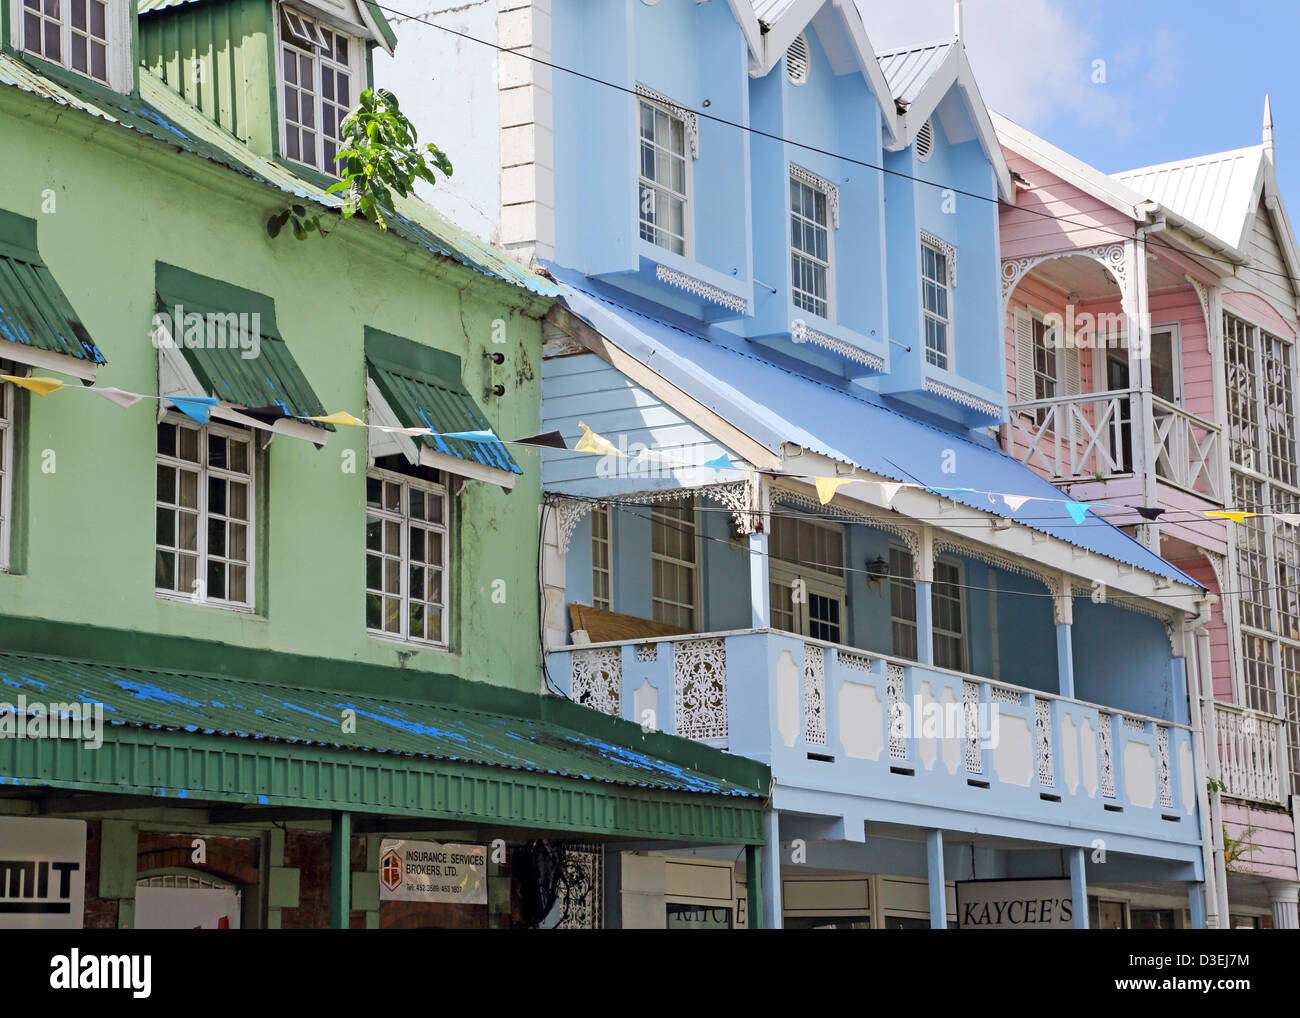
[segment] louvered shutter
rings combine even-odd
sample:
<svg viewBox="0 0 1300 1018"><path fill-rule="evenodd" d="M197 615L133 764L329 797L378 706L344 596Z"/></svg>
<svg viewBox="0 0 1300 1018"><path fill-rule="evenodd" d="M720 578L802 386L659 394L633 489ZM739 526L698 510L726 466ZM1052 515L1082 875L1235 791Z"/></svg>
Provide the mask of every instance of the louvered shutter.
<svg viewBox="0 0 1300 1018"><path fill-rule="evenodd" d="M1062 334L1060 341L1062 345L1058 347L1057 366L1060 388L1059 394L1065 396L1076 396L1082 393L1080 362L1080 350ZM1078 422L1077 411L1071 412L1062 407L1060 412L1064 415L1068 413L1073 423L1072 430L1072 440L1081 446L1086 437L1086 433Z"/></svg>
<svg viewBox="0 0 1300 1018"><path fill-rule="evenodd" d="M1017 389L1018 402L1032 402L1035 398L1033 351L1033 325L1031 317L1024 310L1016 310L1014 315Z"/></svg>

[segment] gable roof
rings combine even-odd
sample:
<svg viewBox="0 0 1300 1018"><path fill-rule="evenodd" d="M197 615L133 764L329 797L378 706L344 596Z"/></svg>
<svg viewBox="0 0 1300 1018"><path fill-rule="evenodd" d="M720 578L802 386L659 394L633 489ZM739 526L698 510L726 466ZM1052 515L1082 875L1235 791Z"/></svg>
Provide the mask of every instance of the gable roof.
<svg viewBox="0 0 1300 1018"><path fill-rule="evenodd" d="M990 442L918 420L889 407L880 396L865 389L850 391L736 347L730 334L636 303L636 299L575 271L551 265L550 270L564 288L566 306L610 342L757 443L780 456L791 445L887 479L949 488L944 497L972 508L1003 516L1074 546L1193 588L1201 585L1106 520L1090 515L1083 524L1075 524L1062 504L1069 496ZM1030 494L1046 501L1029 501L1013 513L1008 506L994 509L984 490ZM947 459L958 473L944 473L945 450L959 450Z"/></svg>
<svg viewBox="0 0 1300 1018"><path fill-rule="evenodd" d="M1010 174L990 113L981 96L964 48L959 39L954 38L876 55L898 108L898 127L892 148L899 150L911 145L922 127L954 88L958 89L964 101L979 141L996 174L999 194L1005 202L1015 199Z"/></svg>
<svg viewBox="0 0 1300 1018"><path fill-rule="evenodd" d="M369 29L374 40L391 55L396 45L396 36L381 8L372 0L356 0L357 11L363 26ZM174 8L206 2L208 0L136 0L137 13L142 15L154 13ZM311 2L306 4L310 8Z"/></svg>

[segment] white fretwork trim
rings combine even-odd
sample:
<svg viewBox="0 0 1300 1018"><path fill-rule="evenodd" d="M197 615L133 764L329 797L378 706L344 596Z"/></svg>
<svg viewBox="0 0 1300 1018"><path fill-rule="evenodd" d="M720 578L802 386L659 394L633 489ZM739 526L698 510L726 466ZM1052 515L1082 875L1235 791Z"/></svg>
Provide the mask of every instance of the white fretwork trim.
<svg viewBox="0 0 1300 1018"><path fill-rule="evenodd" d="M993 702L1003 703L1020 707L1023 703L1024 694L1019 691L998 685L990 684L990 697Z"/></svg>
<svg viewBox="0 0 1300 1018"><path fill-rule="evenodd" d="M996 417L1001 415L1001 408L992 402L962 391L954 387L930 378L925 378L923 385L924 391L931 393L956 403L976 410L987 415Z"/></svg>
<svg viewBox="0 0 1300 1018"><path fill-rule="evenodd" d="M1171 808L1173 804L1170 756L1170 733L1168 728L1157 726L1156 732L1159 763L1159 800L1162 807Z"/></svg>
<svg viewBox="0 0 1300 1018"><path fill-rule="evenodd" d="M747 314L749 301L710 284L706 283L680 271L661 264L656 264L656 277L663 282L726 308L738 314Z"/></svg>
<svg viewBox="0 0 1300 1018"><path fill-rule="evenodd" d="M921 561L921 541L916 527L893 522L887 519L856 512L837 505L822 506L817 499L804 493L782 488L772 488L771 500L824 517L857 523L885 531L899 537L907 546L912 556L914 568L919 569Z"/></svg>
<svg viewBox="0 0 1300 1018"><path fill-rule="evenodd" d="M638 83L635 88L636 94L663 107L670 113L684 122L692 157L698 159L699 155L699 138L698 115L694 112L684 107L658 92L642 84Z"/></svg>
<svg viewBox="0 0 1300 1018"><path fill-rule="evenodd" d="M888 663L886 669L886 684L888 719L888 734L889 754L891 759L907 760L906 722L905 717L905 670L900 664Z"/></svg>
<svg viewBox="0 0 1300 1018"><path fill-rule="evenodd" d="M1037 265L1053 259L1078 255L1089 257L1101 263L1115 279L1120 291L1122 307L1126 314L1134 314L1130 298L1128 283L1128 268L1124 242L1074 250L1065 250L1041 255L1003 260L1001 269L1002 303L1004 317L1010 296L1022 279Z"/></svg>
<svg viewBox="0 0 1300 1018"><path fill-rule="evenodd" d="M1207 286L1189 275L1185 275L1185 279L1194 289L1198 297L1202 309L1207 331L1207 349L1212 352L1214 348L1215 334L1211 317L1210 292Z"/></svg>
<svg viewBox="0 0 1300 1018"><path fill-rule="evenodd" d="M621 707L622 669L621 647L575 650L571 656L571 676L570 697L573 701L606 714L619 717Z"/></svg>
<svg viewBox="0 0 1300 1018"><path fill-rule="evenodd" d="M800 318L792 323L791 338L795 344L806 343L822 347L847 359L862 364L876 372L884 369L884 359L841 340L811 328Z"/></svg>
<svg viewBox="0 0 1300 1018"><path fill-rule="evenodd" d="M1028 563L949 535L936 532L933 541L933 550L936 557L943 551L974 559L1008 572L1025 576L1042 584L1051 592L1059 592L1059 580L1054 581L1053 575L1047 570L1039 569Z"/></svg>
<svg viewBox="0 0 1300 1018"><path fill-rule="evenodd" d="M836 228L840 227L839 204L839 191L837 186L829 181L794 163L790 163L790 175L795 179L824 194L826 198L829 216L832 227Z"/></svg>
<svg viewBox="0 0 1300 1018"><path fill-rule="evenodd" d="M826 729L825 648L805 644L804 663L804 692L805 740L809 745L826 746Z"/></svg>
<svg viewBox="0 0 1300 1018"><path fill-rule="evenodd" d="M1100 780L1100 785L1103 797L1112 798L1116 797L1113 749L1113 714L1103 711L1098 714L1098 745Z"/></svg>
<svg viewBox="0 0 1300 1018"><path fill-rule="evenodd" d="M962 686L965 733L964 731L965 761L968 773L982 774L982 758L979 727L979 712L980 690L979 684L971 680L963 680Z"/></svg>
<svg viewBox="0 0 1300 1018"><path fill-rule="evenodd" d="M947 279L948 285L952 288L957 287L957 250L955 246L923 229L920 233L921 240L940 251L945 257Z"/></svg>
<svg viewBox="0 0 1300 1018"><path fill-rule="evenodd" d="M1043 698L1034 698L1037 769L1039 784L1045 787L1055 786L1052 746L1051 717L1051 701Z"/></svg>
<svg viewBox="0 0 1300 1018"><path fill-rule="evenodd" d="M836 661L839 666L846 669L862 672L871 672L873 668L873 659L865 655L852 653L841 649L836 650Z"/></svg>
<svg viewBox="0 0 1300 1018"><path fill-rule="evenodd" d="M648 502L670 502L697 496L707 498L731 510L738 530L743 534L755 533L762 515L756 510L754 485L749 479L718 484L634 493L618 496L603 496L597 499L570 498L557 494L548 494L546 500L557 509L558 517L558 537L560 554L566 553L579 522L597 504L625 504L642 505Z"/></svg>

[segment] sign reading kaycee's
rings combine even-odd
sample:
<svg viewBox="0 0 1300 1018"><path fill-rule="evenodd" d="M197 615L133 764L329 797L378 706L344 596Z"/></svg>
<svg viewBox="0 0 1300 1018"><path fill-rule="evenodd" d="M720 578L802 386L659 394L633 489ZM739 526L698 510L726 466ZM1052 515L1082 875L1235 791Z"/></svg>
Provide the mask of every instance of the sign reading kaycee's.
<svg viewBox="0 0 1300 1018"><path fill-rule="evenodd" d="M21 818L0 818L0 929L78 929L83 928L85 885L86 822L76 820Z"/></svg>
<svg viewBox="0 0 1300 1018"><path fill-rule="evenodd" d="M1073 900L1070 880L980 880L956 883L956 898L959 929L1064 929L1073 927Z"/></svg>
<svg viewBox="0 0 1300 1018"><path fill-rule="evenodd" d="M486 846L435 843L400 840L384 840L380 846L380 900L456 903L465 904L487 904L486 870L487 856Z"/></svg>

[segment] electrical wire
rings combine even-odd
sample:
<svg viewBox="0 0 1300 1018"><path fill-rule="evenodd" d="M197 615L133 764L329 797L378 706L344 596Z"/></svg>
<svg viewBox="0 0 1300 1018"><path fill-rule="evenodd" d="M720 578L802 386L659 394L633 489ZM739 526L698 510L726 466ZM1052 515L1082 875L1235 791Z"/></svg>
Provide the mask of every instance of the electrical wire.
<svg viewBox="0 0 1300 1018"><path fill-rule="evenodd" d="M792 146L862 168L929 186L939 190L1027 213L1045 219L1126 240L1138 240L1138 226L1128 233L1091 222L1079 221L1043 210L1021 206L996 196L989 196L846 155L709 113L683 106L696 117L760 137ZM592 83L634 96L639 95L633 88L550 61L531 53L521 52L426 19L429 15L414 15L371 0L374 6L405 21L423 25L505 54L509 54ZM1224 264L1236 269L1240 267L1239 262L1229 258L1200 252L1185 251L1157 241L1154 246L1179 256ZM1252 271L1288 280L1300 285L1300 279L1284 272L1251 265ZM1148 239L1144 233L1141 239L1146 243Z"/></svg>

